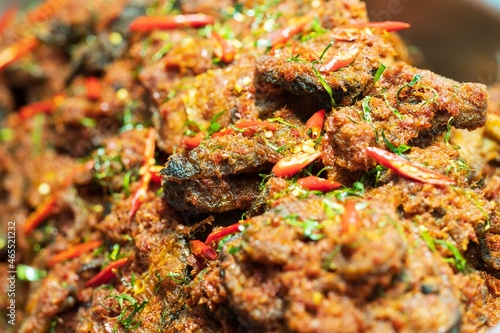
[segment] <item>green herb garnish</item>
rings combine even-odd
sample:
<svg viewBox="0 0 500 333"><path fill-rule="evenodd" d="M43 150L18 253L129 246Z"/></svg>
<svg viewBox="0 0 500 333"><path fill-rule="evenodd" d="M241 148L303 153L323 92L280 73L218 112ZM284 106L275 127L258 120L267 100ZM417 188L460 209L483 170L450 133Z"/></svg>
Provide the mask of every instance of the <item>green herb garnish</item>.
<svg viewBox="0 0 500 333"><path fill-rule="evenodd" d="M32 282L41 280L42 279L46 276L46 271L44 270L39 269L23 264L18 264L16 268L16 273L19 280L24 281L28 281Z"/></svg>
<svg viewBox="0 0 500 333"><path fill-rule="evenodd" d="M376 72L374 76L373 84L374 82L374 84L380 79L383 74L384 70L385 72L386 66L382 63L381 63Z"/></svg>

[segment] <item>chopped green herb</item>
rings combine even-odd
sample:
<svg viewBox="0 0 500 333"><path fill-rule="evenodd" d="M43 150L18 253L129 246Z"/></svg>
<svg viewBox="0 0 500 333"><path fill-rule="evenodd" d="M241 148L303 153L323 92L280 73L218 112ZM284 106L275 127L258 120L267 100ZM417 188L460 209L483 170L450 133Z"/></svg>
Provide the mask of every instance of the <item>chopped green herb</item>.
<svg viewBox="0 0 500 333"><path fill-rule="evenodd" d="M269 118L265 120L272 123L275 122L280 123L288 126L292 128L297 128L298 126L292 124L279 117L275 118Z"/></svg>
<svg viewBox="0 0 500 333"><path fill-rule="evenodd" d="M386 66L382 63L381 63L376 72L374 76L374 84L380 79L383 74L384 70L385 72Z"/></svg>
<svg viewBox="0 0 500 333"><path fill-rule="evenodd" d="M91 128L94 128L96 124L96 120L92 118L84 117L81 119L80 120L80 124L83 126Z"/></svg>
<svg viewBox="0 0 500 333"><path fill-rule="evenodd" d="M185 284L189 282L187 278L182 275L183 274L170 272L167 275L167 277L171 279L173 281L178 284Z"/></svg>
<svg viewBox="0 0 500 333"><path fill-rule="evenodd" d="M14 137L14 130L10 128L1 128L0 131L0 142L4 142L11 141Z"/></svg>
<svg viewBox="0 0 500 333"><path fill-rule="evenodd" d="M120 254L121 248L121 246L120 245L115 243L112 248L112 250L110 254L107 256L113 261L115 261L121 258Z"/></svg>
<svg viewBox="0 0 500 333"><path fill-rule="evenodd" d="M271 174L259 174L260 177L262 177L262 180L259 185L259 190L261 190L262 191L265 187L266 185L268 180L272 177Z"/></svg>
<svg viewBox="0 0 500 333"><path fill-rule="evenodd" d="M373 168L369 170L368 170L367 174L370 175L374 175L374 186L377 187L380 179L380 175L381 175L383 171L387 170L386 168L380 165L378 165Z"/></svg>
<svg viewBox="0 0 500 333"><path fill-rule="evenodd" d="M322 204L322 206L328 218L331 219L335 218L335 217L343 214L345 209L344 210L344 206L329 199L325 198L324 197Z"/></svg>
<svg viewBox="0 0 500 333"><path fill-rule="evenodd" d="M297 214L291 214L285 217L286 223L292 226L302 228L303 236L311 240L316 241L321 239L325 236L316 232L324 226L317 221L310 219L305 219L304 221L300 221Z"/></svg>
<svg viewBox="0 0 500 333"><path fill-rule="evenodd" d="M32 148L32 153L37 154L41 152L42 148L43 133L44 129L45 120L45 116L43 113L39 113L33 116L33 129L31 134Z"/></svg>
<svg viewBox="0 0 500 333"><path fill-rule="evenodd" d="M336 245L334 249L329 253L325 259L322 264L322 268L326 271L332 271L336 269L337 268L335 264L333 264L333 260L337 254L341 251L342 247L339 243L338 245Z"/></svg>
<svg viewBox="0 0 500 333"><path fill-rule="evenodd" d="M394 107L390 105L385 94L383 94L384 100L388 108L395 114L398 119L403 119L403 117L400 113L399 110Z"/></svg>
<svg viewBox="0 0 500 333"><path fill-rule="evenodd" d="M130 170L126 172L123 178L123 179L122 183L125 194L128 197L130 194L130 189L131 179L133 174L132 170Z"/></svg>
<svg viewBox="0 0 500 333"><path fill-rule="evenodd" d="M322 60L327 51L329 50L334 43L335 41L333 38L329 43L324 49L321 54L319 58L319 60Z"/></svg>
<svg viewBox="0 0 500 333"><path fill-rule="evenodd" d="M415 74L411 81L406 85L409 87L413 87L418 81L419 83L419 81L422 76L421 74Z"/></svg>
<svg viewBox="0 0 500 333"><path fill-rule="evenodd" d="M452 123L454 119L453 115L448 121L447 124L447 128L446 132L444 136L444 142L447 144L449 144L449 141L451 134Z"/></svg>
<svg viewBox="0 0 500 333"><path fill-rule="evenodd" d="M421 238L423 239L427 246L431 251L436 251L436 249L434 241L432 237L429 233L428 229L424 226L423 225L419 225L419 229Z"/></svg>
<svg viewBox="0 0 500 333"><path fill-rule="evenodd" d="M487 213L484 209L484 208L481 204L477 199L474 193L470 191L464 190L464 194L466 195L468 199L470 199L473 204L480 210L484 217L485 221L485 226L484 230L486 230L490 229L491 225L491 222Z"/></svg>
<svg viewBox="0 0 500 333"><path fill-rule="evenodd" d="M351 188L344 188L337 190L333 192L335 197L340 200L344 200L346 198L350 196L363 196L365 192L365 190L363 182L359 181L358 181L354 183L353 184Z"/></svg>
<svg viewBox="0 0 500 333"><path fill-rule="evenodd" d="M242 247L240 246L233 246L229 248L228 251L229 254L235 254L241 251Z"/></svg>
<svg viewBox="0 0 500 333"><path fill-rule="evenodd" d="M152 60L156 62L157 61L159 60L172 49L173 45L173 43L169 42L165 44L157 51L157 52L152 55Z"/></svg>
<svg viewBox="0 0 500 333"><path fill-rule="evenodd" d="M370 106L370 102L372 98L371 96L365 96L362 101L362 112L361 116L363 120L369 123L372 123L371 112Z"/></svg>
<svg viewBox="0 0 500 333"><path fill-rule="evenodd" d="M458 249L452 244L450 242L438 239L433 240L435 243L447 248L447 249L451 251L453 258L447 258L446 261L454 264L458 271L463 272L467 272L469 268L466 260L462 255Z"/></svg>
<svg viewBox="0 0 500 333"><path fill-rule="evenodd" d="M445 262L449 262L454 264L458 271L463 272L467 272L469 268L466 259L462 255L458 249L453 244L448 241L433 238L429 233L427 228L421 225L420 230L420 235L426 244L428 248L432 251L436 251L437 249L436 245L439 245L449 250L452 254L454 258L444 258Z"/></svg>
<svg viewBox="0 0 500 333"><path fill-rule="evenodd" d="M125 331L133 330L139 327L142 323L142 319L136 319L135 316L141 312L147 304L149 302L146 300L140 303L135 299L131 296L126 294L119 295L109 295L105 298L113 298L117 299L120 307L121 312L116 318L117 323L112 331L117 332L118 324L122 325ZM124 302L130 303L127 306Z"/></svg>
<svg viewBox="0 0 500 333"><path fill-rule="evenodd" d="M320 82L321 84L328 94L330 98L331 105L332 107L336 107L337 105L333 97L333 93L332 89L328 84L324 78L318 70L313 66L313 70L316 76Z"/></svg>
<svg viewBox="0 0 500 333"><path fill-rule="evenodd" d="M223 110L214 115L211 119L209 125L207 129L207 132L209 136L219 131L222 126L218 121L225 112L225 110Z"/></svg>
<svg viewBox="0 0 500 333"><path fill-rule="evenodd" d="M46 271L42 270L23 264L18 264L16 268L16 270L17 278L22 281L28 281L32 282L41 280L42 279L46 276Z"/></svg>
<svg viewBox="0 0 500 333"><path fill-rule="evenodd" d="M408 87L412 87L417 83L418 83L420 79L423 76L420 74L415 74L411 81L408 83L399 88L396 95L396 100L397 98L398 103L400 103L400 95L403 90L404 89Z"/></svg>
<svg viewBox="0 0 500 333"><path fill-rule="evenodd" d="M385 135L384 131L382 131L381 134L382 137L384 142L390 150L394 153L398 155L403 155L403 153L411 149L411 147L406 145L402 144L397 147L396 147L389 141Z"/></svg>
<svg viewBox="0 0 500 333"><path fill-rule="evenodd" d="M316 15L311 22L311 27L314 32L318 34L322 34L327 32L328 31L324 28L323 28L320 20Z"/></svg>
<svg viewBox="0 0 500 333"><path fill-rule="evenodd" d="M308 63L309 62L303 59L300 59L300 54L295 54L297 55L293 55L285 60L288 62L306 63Z"/></svg>
<svg viewBox="0 0 500 333"><path fill-rule="evenodd" d="M449 176L449 173L453 171L458 172L463 169L466 173L466 177L469 177L471 170L467 163L463 158L460 157L450 163L446 170L445 174Z"/></svg>

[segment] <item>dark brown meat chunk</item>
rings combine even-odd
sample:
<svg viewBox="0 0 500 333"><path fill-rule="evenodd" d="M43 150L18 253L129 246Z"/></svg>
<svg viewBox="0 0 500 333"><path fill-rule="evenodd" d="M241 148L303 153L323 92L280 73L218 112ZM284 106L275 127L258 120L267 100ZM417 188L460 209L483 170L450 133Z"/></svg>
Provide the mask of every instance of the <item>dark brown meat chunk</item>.
<svg viewBox="0 0 500 333"><path fill-rule="evenodd" d="M302 59L290 48L285 48L276 56L269 55L260 57L257 64L257 71L259 79L278 85L298 95L306 95L315 94L318 99L322 100L325 106L331 106L329 95L321 83L320 76L332 91L332 96L336 104L344 106L351 105L357 100L363 97L366 91L373 84L373 76L381 63L391 65L401 58L394 48L390 39L377 35L361 35L353 41L336 41L329 47L336 30L334 28L331 34L327 33L303 43L300 47L306 52L313 52L320 54L326 49L323 59L327 59L332 56L345 53L353 49L357 50L354 61L348 66L335 71L325 72L319 72L319 66L316 62Z"/></svg>
<svg viewBox="0 0 500 333"><path fill-rule="evenodd" d="M333 332L344 332L348 327L351 332L361 332L377 329L397 332L402 325L409 329L417 331L431 331L448 330L458 326L462 315L475 313L477 292L467 296L471 301L470 308L461 307L460 299L465 295L441 274L451 277L453 273L442 260L438 252L432 252L424 245L420 245L419 231L411 222L399 219L390 205L372 200L368 202L360 201L358 206L359 226L350 243L344 243L340 215L326 216L325 199L310 198L303 200L297 200L277 206L261 216L250 219L242 235L225 244L222 260L223 280L229 302L240 318L250 330L286 332L291 330L301 332L314 332L320 327ZM304 223L300 228L296 221L318 221L322 226L311 232L324 236L318 240L308 239ZM480 280L468 281L482 289ZM483 313L476 313L472 320L479 321ZM428 313L439 313L439 316L429 316ZM261 311L256 311L257 302ZM404 237L401 233L402 227L405 231ZM433 273L437 268L441 273Z"/></svg>

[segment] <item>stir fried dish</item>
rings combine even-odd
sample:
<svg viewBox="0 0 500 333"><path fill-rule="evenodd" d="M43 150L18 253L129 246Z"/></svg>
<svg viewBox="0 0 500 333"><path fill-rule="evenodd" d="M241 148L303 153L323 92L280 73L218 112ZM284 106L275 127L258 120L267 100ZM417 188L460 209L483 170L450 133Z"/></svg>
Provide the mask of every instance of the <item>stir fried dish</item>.
<svg viewBox="0 0 500 333"><path fill-rule="evenodd" d="M403 21L369 22L365 4L358 0L324 0L284 1L48 0L22 13L12 6L0 18L0 236L1 332L485 332L500 320L500 87L456 81L414 66L397 31L413 28Z"/></svg>

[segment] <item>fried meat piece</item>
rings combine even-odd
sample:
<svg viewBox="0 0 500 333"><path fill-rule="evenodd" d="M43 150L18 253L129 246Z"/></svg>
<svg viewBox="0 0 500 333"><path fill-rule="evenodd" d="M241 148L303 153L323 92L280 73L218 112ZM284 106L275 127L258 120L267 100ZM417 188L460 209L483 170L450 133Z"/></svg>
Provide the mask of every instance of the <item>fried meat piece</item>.
<svg viewBox="0 0 500 333"><path fill-rule="evenodd" d="M446 131L449 125L470 130L483 126L486 121L486 106L488 94L484 86L480 84L466 83L460 84L427 71L417 70L407 65L400 64L387 69L381 79L367 92L365 97L352 106L337 108L329 114L325 123L324 151L330 152L327 165L335 165L351 171L365 170L374 163L365 154L366 147L377 146L389 149L386 139L392 146L409 145L427 146L434 141L436 137Z"/></svg>
<svg viewBox="0 0 500 333"><path fill-rule="evenodd" d="M336 104L343 106L352 105L356 101L364 96L366 90L370 88L373 83L373 77L381 63L389 66L405 58L394 47L392 40L388 37L377 35L371 35L359 34L354 41L342 40L336 40L332 43L337 32L344 28L335 28L330 32L302 43L297 47L284 48L273 55L266 55L259 58L257 64L257 74L260 80L273 83L286 89L297 95L308 95L313 94L327 106L334 106L324 85L328 85L332 91L331 95ZM353 58L352 63L338 70L330 71L322 71L320 66L330 58L337 56L343 57L349 53ZM323 57L319 60L323 52Z"/></svg>
<svg viewBox="0 0 500 333"><path fill-rule="evenodd" d="M166 166L161 172L164 180L163 184L167 199L174 208L181 210L195 210L199 212L221 212L236 209L246 209L250 207L252 201L256 198L261 180L258 173L271 167L279 159L280 154L263 142L238 135L230 135L226 137L212 138L195 149L172 155L167 162Z"/></svg>
<svg viewBox="0 0 500 333"><path fill-rule="evenodd" d="M243 233L224 244L221 259L221 279L230 305L245 325L254 330L284 332L288 331L311 332L320 327L331 332L359 332L382 329L390 331L399 324L410 330L421 331L451 330L459 326L462 316L467 316L479 326L484 325L479 303L484 287L480 279L464 279L469 288L477 288L473 294L466 294L455 284L451 283L454 273L438 253L421 244L418 227L409 220L400 219L391 205L374 198L366 201L362 199L355 205L358 219L351 234L347 235L341 217L348 208L342 203L314 196L284 203L273 208L263 214L250 219ZM344 211L326 213L326 206L339 208L343 206ZM468 306L461 302L465 296L469 301ZM440 314L429 317L429 313Z"/></svg>

